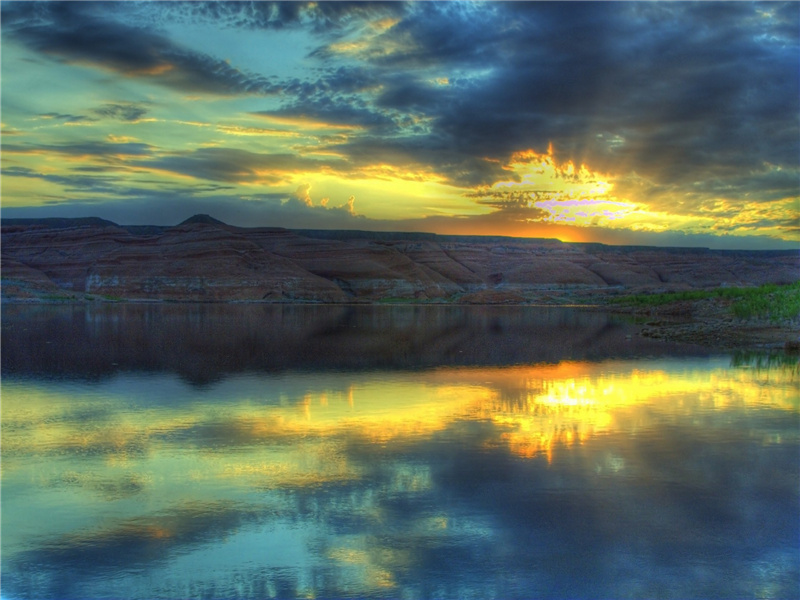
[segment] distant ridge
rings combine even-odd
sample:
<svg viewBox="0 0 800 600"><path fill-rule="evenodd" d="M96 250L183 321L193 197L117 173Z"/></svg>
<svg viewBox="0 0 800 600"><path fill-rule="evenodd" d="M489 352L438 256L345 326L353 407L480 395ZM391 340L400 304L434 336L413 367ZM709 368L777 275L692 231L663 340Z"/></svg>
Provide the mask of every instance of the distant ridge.
<svg viewBox="0 0 800 600"><path fill-rule="evenodd" d="M0 221L3 226L16 226L35 227L45 229L64 229L78 227L119 227L116 223L97 217L68 218L66 217L52 217L50 218L19 218L3 219Z"/></svg>
<svg viewBox="0 0 800 600"><path fill-rule="evenodd" d="M99 218L2 220L2 299L46 299L53 296L80 300L109 297L133 300L352 303L394 301L479 303L502 303L572 301L566 294L618 293L622 289L659 291L796 282L800 271L800 254L796 251L717 251L705 249L621 247L493 236L441 236L427 233L306 230L261 227L237 228L205 214L198 214L173 227L117 225Z"/></svg>
<svg viewBox="0 0 800 600"><path fill-rule="evenodd" d="M249 231L262 230L282 231L313 240L329 240L339 242L352 242L356 241L382 243L405 242L517 245L541 246L580 249L591 254L599 252L620 253L657 250L669 254L715 254L777 256L798 255L798 249L778 249L758 250L736 249L713 249L697 246L655 246L636 244L611 245L599 242L564 242L556 238L516 237L495 235L439 234L430 232L382 231L340 229L321 229L287 228L275 226L241 226L231 225L204 213L198 213L175 225L128 225L120 224L98 217L46 217L0 218L3 234L7 235L20 230L32 229L115 228L122 229L135 236L158 236L169 230L191 225L205 225L224 228L229 231L238 231L245 234Z"/></svg>
<svg viewBox="0 0 800 600"><path fill-rule="evenodd" d="M217 225L221 225L225 226L227 224L207 214L196 214L180 223L178 227L186 225L197 224Z"/></svg>
<svg viewBox="0 0 800 600"><path fill-rule="evenodd" d="M381 231L353 230L292 229L291 229L294 234L315 239L323 239L344 241L351 240L386 241L419 241L440 242L516 244L548 244L563 245L563 242L555 238L518 238L509 236L487 235L452 234L439 234L427 232Z"/></svg>

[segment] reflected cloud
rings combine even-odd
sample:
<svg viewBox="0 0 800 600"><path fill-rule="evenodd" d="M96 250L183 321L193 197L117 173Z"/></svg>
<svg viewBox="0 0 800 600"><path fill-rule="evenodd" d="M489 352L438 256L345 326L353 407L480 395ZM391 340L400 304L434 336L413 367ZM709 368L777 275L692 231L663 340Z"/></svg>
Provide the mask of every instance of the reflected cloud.
<svg viewBox="0 0 800 600"><path fill-rule="evenodd" d="M101 479L91 473L75 471L68 471L51 481L50 486L55 487L67 485L87 489L102 495L108 501L117 500L133 496L142 492L152 483L152 478L140 473L131 473L116 479Z"/></svg>
<svg viewBox="0 0 800 600"><path fill-rule="evenodd" d="M632 422L643 428L721 410L736 413L765 410L778 411L796 417L800 410L794 370L770 369L767 382L762 371L743 369L729 370L725 359L714 359L703 367L691 368L682 360L666 368L640 361L632 370L628 362L596 363L573 362L501 368L448 368L402 374L378 371L367 374L332 373L322 378L299 378L294 374L242 377L197 392L182 384L166 387L163 398L150 397L151 405L137 400L136 386L147 377L126 377L93 386L89 396L78 396L50 387L12 380L4 382L3 441L5 466L13 471L15 456L50 455L102 460L115 465L150 459L172 447L201 452L216 465L204 477L225 473L225 477L279 476L281 480L307 480L307 473L319 473L324 481L358 479L359 472L350 472L345 460L351 445L367 447L392 443L416 444L447 432L461 421L492 424L493 437L484 441L489 447L505 446L518 455L530 458L544 452L551 462L554 447L570 448L597 436L614 435L627 430ZM238 449L265 461L229 463L218 455Z"/></svg>
<svg viewBox="0 0 800 600"><path fill-rule="evenodd" d="M224 503L212 504L187 504L168 512L137 518L124 519L106 528L99 528L59 537L33 549L17 553L11 561L15 569L10 573L4 568L4 583L26 597L45 597L77 598L93 588L102 587L102 579L120 569L138 571L169 559L174 552L205 544L235 531L247 523L263 517L250 508ZM58 573L64 570L71 572L72 577L68 579Z"/></svg>
<svg viewBox="0 0 800 600"><path fill-rule="evenodd" d="M3 521L3 567L4 589L19 597L82 598L111 593L120 597L192 597L204 593L217 597L364 597L496 595L509 598L614 596L622 581L632 596L653 596L667 580L681 597L746 596L758 587L782 595L800 581L800 570L788 557L796 555L798 537L800 406L795 368L734 366L728 357L697 359L579 360L506 366L484 365L405 370L252 370L198 386L159 371L128 371L94 380L7 374L2 380ZM709 570L687 576L686 565L706 564ZM377 328L388 315L373 313Z"/></svg>

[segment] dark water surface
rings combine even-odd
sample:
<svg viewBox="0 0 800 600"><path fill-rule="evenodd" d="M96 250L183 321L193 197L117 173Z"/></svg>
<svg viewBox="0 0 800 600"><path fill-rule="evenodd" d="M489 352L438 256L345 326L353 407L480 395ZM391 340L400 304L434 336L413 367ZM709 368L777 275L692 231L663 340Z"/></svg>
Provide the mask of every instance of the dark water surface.
<svg viewBox="0 0 800 600"><path fill-rule="evenodd" d="M152 598L796 598L800 596L800 398L797 363L769 364L641 340L632 326L599 313L554 308L446 307L346 307L119 304L96 306L3 306L2 319L2 597L39 599Z"/></svg>

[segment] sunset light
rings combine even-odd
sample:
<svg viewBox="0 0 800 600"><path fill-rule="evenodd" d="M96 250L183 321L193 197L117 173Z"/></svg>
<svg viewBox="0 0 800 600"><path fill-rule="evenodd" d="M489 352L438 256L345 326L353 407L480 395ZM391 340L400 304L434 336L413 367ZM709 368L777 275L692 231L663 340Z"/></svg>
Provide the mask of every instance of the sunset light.
<svg viewBox="0 0 800 600"><path fill-rule="evenodd" d="M797 4L699 3L389 2L385 3L159 2L146 3L4 2L2 6L2 209L4 217L99 217L123 224L173 225L196 213L207 213L231 225L544 237L608 243L767 249L797 248L800 175ZM312 203L293 201L300 188L313 189Z"/></svg>

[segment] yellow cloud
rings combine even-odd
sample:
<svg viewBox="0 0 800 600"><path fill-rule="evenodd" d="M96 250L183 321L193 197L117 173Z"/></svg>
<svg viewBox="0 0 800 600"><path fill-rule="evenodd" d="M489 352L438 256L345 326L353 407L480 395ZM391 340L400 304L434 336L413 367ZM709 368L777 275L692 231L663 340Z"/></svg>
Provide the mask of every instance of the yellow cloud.
<svg viewBox="0 0 800 600"><path fill-rule="evenodd" d="M391 56L396 54L408 52L415 44L413 39L409 34L399 35L383 35L398 23L400 19L392 18L386 18L368 23L351 38L330 44L325 48L329 53L364 59L372 59Z"/></svg>
<svg viewBox="0 0 800 600"><path fill-rule="evenodd" d="M361 125L334 123L317 120L311 117L301 115L297 116L282 116L257 113L257 116L272 123L293 127L311 130L328 130L351 131L358 131L363 129Z"/></svg>
<svg viewBox="0 0 800 600"><path fill-rule="evenodd" d="M127 136L118 136L110 133L107 137L108 140L113 143L125 143L138 142L138 139L133 137Z"/></svg>
<svg viewBox="0 0 800 600"><path fill-rule="evenodd" d="M619 198L612 194L615 186L612 175L593 171L585 165L577 165L572 161L558 162L552 144L544 154L530 149L515 152L503 168L515 174L517 178L498 182L474 194L502 200L503 196L518 198L528 196L527 207L544 210L549 216L546 221L583 226L605 224L611 221L622 220L641 209L640 205L627 199Z"/></svg>
<svg viewBox="0 0 800 600"><path fill-rule="evenodd" d="M281 137L300 137L301 134L297 132L278 129L273 129L254 127L249 127L233 125L220 125L216 125L216 130L226 134L240 136L258 136Z"/></svg>

